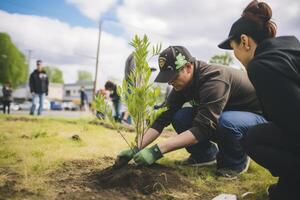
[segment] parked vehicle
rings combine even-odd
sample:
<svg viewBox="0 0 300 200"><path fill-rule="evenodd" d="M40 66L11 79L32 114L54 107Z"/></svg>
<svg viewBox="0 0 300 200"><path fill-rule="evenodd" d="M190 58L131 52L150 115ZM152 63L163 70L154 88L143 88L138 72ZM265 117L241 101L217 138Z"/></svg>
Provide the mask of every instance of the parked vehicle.
<svg viewBox="0 0 300 200"><path fill-rule="evenodd" d="M30 110L32 105L32 102L30 101L26 101L18 105L19 106L19 110ZM46 110L50 110L50 104L49 100L45 99L43 105L43 109Z"/></svg>
<svg viewBox="0 0 300 200"><path fill-rule="evenodd" d="M76 104L72 102L64 102L62 105L63 109L66 110L75 111L80 110L80 109L79 105Z"/></svg>
<svg viewBox="0 0 300 200"><path fill-rule="evenodd" d="M12 101L10 108L12 109L10 110L16 111L20 109L19 105L13 102Z"/></svg>
<svg viewBox="0 0 300 200"><path fill-rule="evenodd" d="M63 108L62 103L55 101L51 101L50 104L50 109L53 110L63 110Z"/></svg>
<svg viewBox="0 0 300 200"><path fill-rule="evenodd" d="M30 110L30 109L32 105L33 104L29 101L26 101L20 104L19 105L19 110Z"/></svg>
<svg viewBox="0 0 300 200"><path fill-rule="evenodd" d="M43 109L46 110L50 110L51 106L50 105L50 101L48 99L44 99Z"/></svg>

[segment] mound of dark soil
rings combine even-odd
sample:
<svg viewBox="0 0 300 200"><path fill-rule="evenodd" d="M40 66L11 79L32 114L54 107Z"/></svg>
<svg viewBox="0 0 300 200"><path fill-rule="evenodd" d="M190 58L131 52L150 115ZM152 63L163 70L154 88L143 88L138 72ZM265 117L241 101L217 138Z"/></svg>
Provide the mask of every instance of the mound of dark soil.
<svg viewBox="0 0 300 200"><path fill-rule="evenodd" d="M179 185L184 186L190 187L192 185L182 177L173 169L169 168L156 164L149 167L139 167L132 165L127 165L123 167L118 169L114 169L111 167L104 169L104 170L92 173L88 178L92 180L96 180L97 187L106 189L117 188L128 188L131 190L137 191L143 194L148 195L161 190L166 191L170 189L176 189Z"/></svg>
<svg viewBox="0 0 300 200"><path fill-rule="evenodd" d="M156 164L149 167L138 167L134 165L128 165L118 169L111 168L115 160L109 156L104 158L95 160L75 161L64 163L63 168L51 174L50 175L50 183L55 189L57 194L56 199L183 199L181 198L175 198L173 194L184 194L187 199L197 199L197 192L199 192L186 178L175 170L171 168Z"/></svg>

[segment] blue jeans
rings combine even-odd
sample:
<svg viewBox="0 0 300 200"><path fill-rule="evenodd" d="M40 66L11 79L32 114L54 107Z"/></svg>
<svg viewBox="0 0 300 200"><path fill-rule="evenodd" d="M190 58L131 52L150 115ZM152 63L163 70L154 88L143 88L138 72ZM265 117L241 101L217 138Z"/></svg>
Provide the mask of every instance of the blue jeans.
<svg viewBox="0 0 300 200"><path fill-rule="evenodd" d="M219 152L217 156L217 168L226 168L235 170L239 170L244 168L247 160L247 156L240 143L241 139L245 136L249 128L259 124L267 123L267 121L260 115L254 113L241 111L226 111L221 114L218 122L216 134L216 141L219 148Z"/></svg>
<svg viewBox="0 0 300 200"><path fill-rule="evenodd" d="M35 93L32 99L32 105L30 111L30 115L34 115L34 113L37 107L37 105L39 105L38 109L38 113L36 114L41 115L42 113L44 100L45 98L45 93Z"/></svg>
<svg viewBox="0 0 300 200"><path fill-rule="evenodd" d="M211 157L216 156L217 160L217 168L225 168L234 170L238 170L243 169L246 163L247 155L243 150L240 144L240 140L246 133L249 128L258 124L264 123L268 122L261 116L250 112L236 111L224 111L221 115L218 121L217 128L213 136L213 140L218 144L219 152L215 145L208 140L200 142L187 148L187 151L193 155L191 156L202 157ZM182 108L174 115L172 124L177 133L180 133L192 127L192 122L194 117L196 113L194 108L189 107L187 108Z"/></svg>

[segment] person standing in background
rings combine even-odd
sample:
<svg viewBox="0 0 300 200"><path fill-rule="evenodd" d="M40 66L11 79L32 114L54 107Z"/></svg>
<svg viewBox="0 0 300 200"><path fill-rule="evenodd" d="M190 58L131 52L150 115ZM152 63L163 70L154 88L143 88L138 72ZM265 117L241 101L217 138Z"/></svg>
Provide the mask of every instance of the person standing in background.
<svg viewBox="0 0 300 200"><path fill-rule="evenodd" d="M83 86L81 86L80 95L80 101L81 99L80 106L80 110L83 111L87 111L88 109L88 100L87 95L85 91L85 87Z"/></svg>
<svg viewBox="0 0 300 200"><path fill-rule="evenodd" d="M125 69L124 78L128 84L133 84L131 83L130 82L129 77L130 75L136 67L134 59L134 53L131 53L126 60L125 65ZM131 119L130 115L126 106L124 108L124 112L122 112L122 118L121 122L125 124L131 124Z"/></svg>
<svg viewBox="0 0 300 200"><path fill-rule="evenodd" d="M6 107L7 109L7 114L10 114L10 105L12 101L12 90L11 85L8 81L6 84L5 83L2 89L3 97L3 112L5 115L6 111Z"/></svg>
<svg viewBox="0 0 300 200"><path fill-rule="evenodd" d="M48 95L48 89L49 85L48 76L45 70L43 70L42 61L43 60L37 60L36 65L37 63L37 68L31 73L29 83L30 87L30 91L32 95L32 106L30 110L30 115L34 115L34 113L37 107L37 105L39 105L38 112L37 114L40 115L42 114L44 99L46 98L44 97Z"/></svg>

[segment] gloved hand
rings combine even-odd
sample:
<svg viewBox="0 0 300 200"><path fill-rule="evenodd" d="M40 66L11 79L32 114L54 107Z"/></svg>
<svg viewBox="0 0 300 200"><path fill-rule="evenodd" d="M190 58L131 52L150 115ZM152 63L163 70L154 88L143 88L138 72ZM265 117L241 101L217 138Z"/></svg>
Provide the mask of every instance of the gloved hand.
<svg viewBox="0 0 300 200"><path fill-rule="evenodd" d="M121 152L117 155L117 158L114 165L115 168L119 168L126 165L133 157L139 150L137 147L133 147L132 149L127 149Z"/></svg>
<svg viewBox="0 0 300 200"><path fill-rule="evenodd" d="M133 147L132 149L127 149L120 152L117 156L118 158L120 157L124 157L128 159L129 160L131 160L135 154L139 151L137 147Z"/></svg>
<svg viewBox="0 0 300 200"><path fill-rule="evenodd" d="M149 148L146 148L142 150L136 154L135 154L133 158L135 162L139 165L150 165L152 164L159 159L163 157L163 155L160 150L157 144Z"/></svg>

